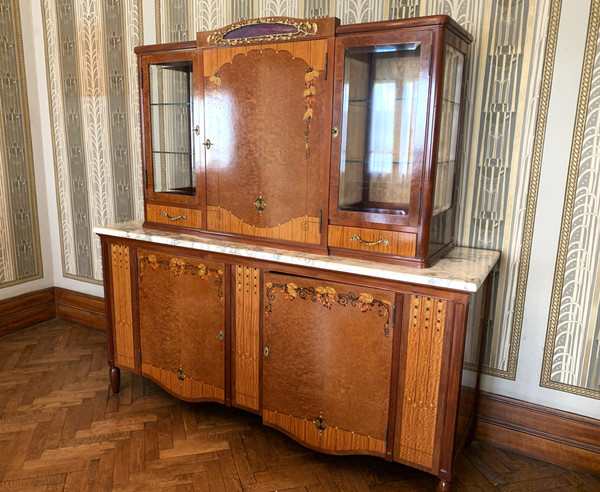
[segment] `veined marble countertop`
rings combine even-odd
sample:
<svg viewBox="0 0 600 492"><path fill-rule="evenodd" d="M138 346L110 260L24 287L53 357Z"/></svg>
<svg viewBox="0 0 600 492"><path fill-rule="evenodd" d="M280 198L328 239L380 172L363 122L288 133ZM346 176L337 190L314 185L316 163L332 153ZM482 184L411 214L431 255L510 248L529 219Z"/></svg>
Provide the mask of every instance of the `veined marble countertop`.
<svg viewBox="0 0 600 492"><path fill-rule="evenodd" d="M449 255L437 262L433 267L425 269L381 263L372 261L299 252L276 248L252 245L190 235L160 231L142 227L142 221L131 221L93 228L96 234L182 247L198 250L269 261L393 280L469 292L476 292L498 260L501 254L497 251L458 247L451 251Z"/></svg>

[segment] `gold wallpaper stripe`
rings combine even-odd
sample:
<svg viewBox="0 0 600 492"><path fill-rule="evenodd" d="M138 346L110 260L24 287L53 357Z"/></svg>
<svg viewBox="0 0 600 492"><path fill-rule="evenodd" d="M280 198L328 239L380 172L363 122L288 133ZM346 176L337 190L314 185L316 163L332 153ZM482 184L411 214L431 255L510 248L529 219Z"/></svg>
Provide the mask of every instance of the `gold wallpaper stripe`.
<svg viewBox="0 0 600 492"><path fill-rule="evenodd" d="M1 0L0 5L0 52L3 56L3 63L0 78L0 110L2 117L0 124L0 141L1 147L0 169L3 199L1 204L5 220L2 225L4 229L0 234L0 288L41 278L43 274L33 159L29 111L19 5L19 0ZM11 266L2 271L2 263Z"/></svg>
<svg viewBox="0 0 600 492"><path fill-rule="evenodd" d="M598 75L594 78L594 66L597 61L597 52L600 41L599 33L600 23L600 0L592 0L585 48L583 68L577 105L576 117L571 150L558 248L549 315L548 325L540 383L540 386L593 398L600 399L600 391L584 387L580 385L568 384L552 379L552 369L557 343L557 331L560 320L561 306L565 300L563 296L566 278L568 257L571 235L574 225L573 220L578 188L580 168L586 135L586 123L596 129L598 124L596 113L597 109L591 105L590 97L593 85L600 82ZM582 323L583 310L591 308L588 306L575 306L581 308L577 316L578 322ZM590 250L587 254L598 256L598 250ZM593 327L581 326L581 331ZM597 104L597 97L594 95L594 103Z"/></svg>

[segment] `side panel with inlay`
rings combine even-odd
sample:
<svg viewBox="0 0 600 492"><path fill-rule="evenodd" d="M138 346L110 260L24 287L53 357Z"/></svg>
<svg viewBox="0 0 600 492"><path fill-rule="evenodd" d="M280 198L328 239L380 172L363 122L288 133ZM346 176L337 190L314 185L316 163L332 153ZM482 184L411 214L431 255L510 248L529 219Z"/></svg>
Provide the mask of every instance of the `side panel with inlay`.
<svg viewBox="0 0 600 492"><path fill-rule="evenodd" d="M427 296L411 295L408 300L408 314L405 318L408 322L403 331L402 335L404 350L400 351L405 357L400 360L401 374L404 374L404 379L400 381L400 391L398 397L398 407L396 419L396 435L394 443L394 459L408 463L417 464L427 469L431 469L433 464L435 432L438 415L438 408L443 342L446 319L447 301Z"/></svg>
<svg viewBox="0 0 600 492"><path fill-rule="evenodd" d="M130 253L129 247L117 244L109 245L112 288L113 308L113 330L115 353L115 362L117 366L126 368L135 369L133 330L132 297Z"/></svg>

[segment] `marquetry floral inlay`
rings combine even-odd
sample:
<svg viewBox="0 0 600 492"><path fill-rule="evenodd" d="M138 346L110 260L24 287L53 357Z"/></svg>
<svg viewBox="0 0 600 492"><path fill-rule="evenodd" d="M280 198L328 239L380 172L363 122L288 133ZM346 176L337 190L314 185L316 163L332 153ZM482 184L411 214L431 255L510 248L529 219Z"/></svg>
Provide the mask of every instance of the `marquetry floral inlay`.
<svg viewBox="0 0 600 492"><path fill-rule="evenodd" d="M176 257L171 258L170 261L152 254L147 256L140 256L138 259L140 268L139 275L140 279L143 275L143 271L145 267L154 270L160 270L170 271L175 278L182 275L199 276L203 281L211 278L215 278L215 284L218 288L218 296L222 302L224 298L223 291L223 270L210 268L203 264L192 264Z"/></svg>
<svg viewBox="0 0 600 492"><path fill-rule="evenodd" d="M389 337L390 314L391 304L389 301L375 299L372 294L366 293L360 293L357 297L353 292L343 293L338 293L332 286L300 287L296 283L276 284L269 282L266 285L266 289L267 304L265 308L265 313L267 316L272 313L272 303L276 298L276 294L279 292L283 293L284 298L292 301L295 299L309 300L316 303L317 302L327 309L331 310L334 304L344 307L354 307L359 308L361 312L366 313L375 309L380 317L385 318L384 331L385 336Z"/></svg>
<svg viewBox="0 0 600 492"><path fill-rule="evenodd" d="M309 144L310 142L309 138L310 132L310 122L313 116L313 110L312 106L315 100L316 90L314 83L319 74L320 73L312 68L310 66L305 76L305 88L304 92L305 102L305 112L303 118L306 123L305 137L306 149L306 159L310 158L310 148Z"/></svg>

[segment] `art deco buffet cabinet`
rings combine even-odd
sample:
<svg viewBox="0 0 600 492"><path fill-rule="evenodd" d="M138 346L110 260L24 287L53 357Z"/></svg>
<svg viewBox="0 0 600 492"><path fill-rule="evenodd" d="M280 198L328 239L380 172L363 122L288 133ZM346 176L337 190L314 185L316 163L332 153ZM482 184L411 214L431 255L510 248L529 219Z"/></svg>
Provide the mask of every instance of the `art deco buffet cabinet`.
<svg viewBox="0 0 600 492"><path fill-rule="evenodd" d="M281 18L247 21L216 31L198 34L197 42L136 48L139 58L145 180L145 221L96 228L102 242L111 386L118 393L121 367L153 380L175 396L190 401L216 401L262 415L263 421L313 449L336 454L370 454L416 467L439 476L441 489L449 490L453 457L466 439L473 418L477 357L464 367L465 346L476 355L485 311L486 287L499 253L456 248L451 253L452 237L461 99L468 35L446 16L341 27L334 19L307 21Z"/></svg>

